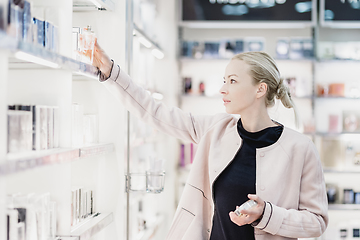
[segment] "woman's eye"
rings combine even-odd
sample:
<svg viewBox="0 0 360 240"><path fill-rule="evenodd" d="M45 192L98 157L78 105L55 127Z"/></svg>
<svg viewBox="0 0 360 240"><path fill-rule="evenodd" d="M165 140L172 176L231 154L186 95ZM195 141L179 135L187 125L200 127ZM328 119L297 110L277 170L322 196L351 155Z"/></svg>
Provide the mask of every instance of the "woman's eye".
<svg viewBox="0 0 360 240"><path fill-rule="evenodd" d="M232 79L231 80L230 82L232 83L236 83L236 81Z"/></svg>

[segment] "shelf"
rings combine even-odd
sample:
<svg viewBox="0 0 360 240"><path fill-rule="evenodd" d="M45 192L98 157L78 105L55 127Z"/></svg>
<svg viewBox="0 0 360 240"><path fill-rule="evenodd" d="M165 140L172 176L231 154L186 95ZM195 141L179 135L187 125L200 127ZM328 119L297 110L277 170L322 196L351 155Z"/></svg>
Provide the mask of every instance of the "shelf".
<svg viewBox="0 0 360 240"><path fill-rule="evenodd" d="M360 63L360 60L348 59L317 59L317 61L315 62L322 63Z"/></svg>
<svg viewBox="0 0 360 240"><path fill-rule="evenodd" d="M360 210L360 204L329 204L328 207L329 210Z"/></svg>
<svg viewBox="0 0 360 240"><path fill-rule="evenodd" d="M300 21L286 21L282 22L276 21L256 21L258 22L250 21L180 21L179 24L180 27L190 28L197 29L277 29L300 28L309 28L315 25L315 22L306 21L308 22Z"/></svg>
<svg viewBox="0 0 360 240"><path fill-rule="evenodd" d="M348 174L360 174L360 169L356 170L356 168L354 169L339 169L329 168L325 168L323 169L324 173L331 173Z"/></svg>
<svg viewBox="0 0 360 240"><path fill-rule="evenodd" d="M77 61L71 58L63 56L30 43L19 41L7 35L0 31L0 48L2 49L11 51L12 53L9 59L9 69L42 69L51 68L70 71L77 75L82 75L90 78L97 79L98 72L97 68L89 64Z"/></svg>
<svg viewBox="0 0 360 240"><path fill-rule="evenodd" d="M327 97L323 96L325 97L315 97L315 99L322 100L326 100L324 99L329 100L327 99L336 100L360 100L360 98L350 97L333 96L325 96Z"/></svg>
<svg viewBox="0 0 360 240"><path fill-rule="evenodd" d="M80 158L97 155L109 153L114 151L114 146L111 142L111 144L95 144L78 148L61 148L39 151L35 151L20 153L12 153L8 154L6 160L0 167L0 175L8 175L18 173L27 170L49 165L58 164L74 161Z"/></svg>
<svg viewBox="0 0 360 240"><path fill-rule="evenodd" d="M74 237L79 237L79 240L85 240L90 239L96 234L102 230L114 221L113 213L102 213L100 214L96 214L93 216L81 222L77 225L72 228L71 232L71 236Z"/></svg>
<svg viewBox="0 0 360 240"><path fill-rule="evenodd" d="M114 144L110 143L112 144L94 144L85 146L80 148L80 158L82 158L97 155L106 154L110 153L114 151Z"/></svg>
<svg viewBox="0 0 360 240"><path fill-rule="evenodd" d="M199 62L214 61L218 61L227 62L231 60L231 57L227 58L202 58L198 59L194 58L181 57L180 60L180 62L185 63L190 62L188 63ZM280 61L293 62L313 62L316 60L314 59L275 59L275 61L280 62Z"/></svg>
<svg viewBox="0 0 360 240"><path fill-rule="evenodd" d="M115 7L115 3L111 0L73 0L73 11L75 12L103 10L114 11Z"/></svg>
<svg viewBox="0 0 360 240"><path fill-rule="evenodd" d="M139 233L138 234L136 239L139 240L147 240L152 239L152 238L156 233L156 232L161 224L162 224L165 218L163 217L165 216L159 216L156 221L152 224L149 224L151 225L146 227L148 228Z"/></svg>
<svg viewBox="0 0 360 240"><path fill-rule="evenodd" d="M316 132L315 135L326 137L338 137L344 135L355 135L360 134L360 132L341 132L337 133L321 132Z"/></svg>

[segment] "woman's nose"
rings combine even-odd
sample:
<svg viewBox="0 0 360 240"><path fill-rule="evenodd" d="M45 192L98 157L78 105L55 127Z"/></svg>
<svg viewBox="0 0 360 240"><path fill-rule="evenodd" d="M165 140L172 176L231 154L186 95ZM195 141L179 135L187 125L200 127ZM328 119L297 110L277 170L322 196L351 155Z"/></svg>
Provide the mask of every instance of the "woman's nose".
<svg viewBox="0 0 360 240"><path fill-rule="evenodd" d="M220 89L219 92L222 94L227 94L227 91L224 84Z"/></svg>

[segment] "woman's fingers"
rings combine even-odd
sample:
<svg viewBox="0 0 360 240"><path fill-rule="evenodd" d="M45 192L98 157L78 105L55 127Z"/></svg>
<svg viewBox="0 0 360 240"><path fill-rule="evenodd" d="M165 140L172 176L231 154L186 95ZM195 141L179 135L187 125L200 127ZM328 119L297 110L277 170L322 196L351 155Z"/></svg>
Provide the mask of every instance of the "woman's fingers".
<svg viewBox="0 0 360 240"><path fill-rule="evenodd" d="M232 222L233 222L239 226L240 226L252 223L254 220L251 219L253 218L249 215L244 214L240 216L237 216L234 212L230 212L229 215Z"/></svg>

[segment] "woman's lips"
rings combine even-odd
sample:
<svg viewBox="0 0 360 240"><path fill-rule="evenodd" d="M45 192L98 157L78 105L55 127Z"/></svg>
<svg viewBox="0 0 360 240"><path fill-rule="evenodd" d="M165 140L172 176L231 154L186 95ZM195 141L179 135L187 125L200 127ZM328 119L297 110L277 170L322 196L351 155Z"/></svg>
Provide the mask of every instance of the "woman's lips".
<svg viewBox="0 0 360 240"><path fill-rule="evenodd" d="M224 105L225 105L231 102L230 100L224 99L223 98Z"/></svg>

